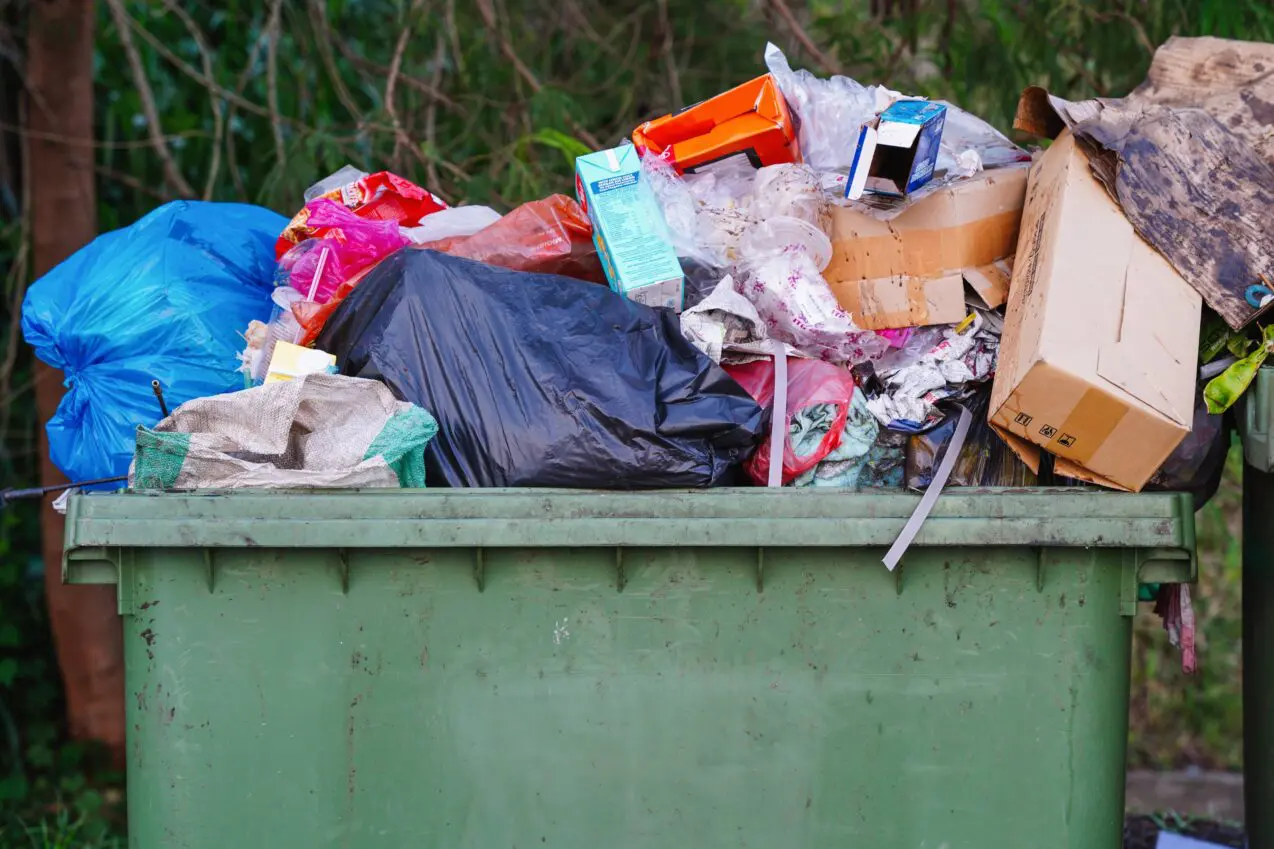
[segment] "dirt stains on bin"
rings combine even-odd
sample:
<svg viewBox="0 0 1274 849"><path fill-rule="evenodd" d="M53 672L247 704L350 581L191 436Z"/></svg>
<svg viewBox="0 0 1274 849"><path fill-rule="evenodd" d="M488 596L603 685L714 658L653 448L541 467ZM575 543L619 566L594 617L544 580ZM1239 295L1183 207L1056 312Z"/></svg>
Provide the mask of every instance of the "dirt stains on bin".
<svg viewBox="0 0 1274 849"><path fill-rule="evenodd" d="M347 761L347 801L348 809L352 814L355 794L357 770L355 764L355 726L356 718L353 710L361 703L362 695L356 695L350 703L350 710L347 721L346 757Z"/></svg>

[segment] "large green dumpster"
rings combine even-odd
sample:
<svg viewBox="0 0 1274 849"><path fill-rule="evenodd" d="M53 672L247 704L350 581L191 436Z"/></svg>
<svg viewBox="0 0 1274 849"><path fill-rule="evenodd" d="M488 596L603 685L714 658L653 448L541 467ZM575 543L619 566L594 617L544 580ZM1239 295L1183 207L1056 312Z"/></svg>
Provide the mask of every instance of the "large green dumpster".
<svg viewBox="0 0 1274 849"><path fill-rule="evenodd" d="M133 848L374 847L879 847L883 849L1114 849L1121 845L1131 628L1139 581L1192 581L1196 571L1190 497L1059 491L945 493L896 574L879 561L917 502L909 495L755 489L641 494L505 490L75 496L68 512L65 578L76 583L118 583L127 663L129 829Z"/></svg>

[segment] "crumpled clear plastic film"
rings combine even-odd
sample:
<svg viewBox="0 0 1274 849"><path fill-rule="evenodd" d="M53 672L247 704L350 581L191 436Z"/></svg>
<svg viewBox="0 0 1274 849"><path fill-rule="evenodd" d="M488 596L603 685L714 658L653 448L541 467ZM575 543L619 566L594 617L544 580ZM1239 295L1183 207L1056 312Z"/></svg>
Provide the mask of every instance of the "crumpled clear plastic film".
<svg viewBox="0 0 1274 849"><path fill-rule="evenodd" d="M799 141L804 162L818 170L844 170L849 168L853 159L861 126L900 97L899 93L881 86L864 86L850 78L838 75L825 80L805 69L793 70L783 52L775 44L767 43L764 57L767 68L777 81L781 92L800 118Z"/></svg>
<svg viewBox="0 0 1274 849"><path fill-rule="evenodd" d="M771 337L806 356L831 362L858 363L885 353L889 342L875 333L858 328L837 301L821 274L833 252L829 237L832 208L816 171L803 164L781 164L756 170L747 165L725 164L721 169L681 177L652 156L643 159L643 178L648 180L663 211L679 257L711 270L714 283L706 288L705 297L716 294L717 281L731 278L734 290L752 303ZM695 317L689 324L704 330L703 318ZM705 350L714 343L698 338ZM711 335L715 339L722 330L714 328Z"/></svg>
<svg viewBox="0 0 1274 849"><path fill-rule="evenodd" d="M858 328L839 304L821 274L831 257L831 243L825 234L812 224L797 218L778 216L752 225L741 240L741 254L739 291L751 301L766 324L771 338L788 344L806 355L831 362L858 363L878 357L888 349L888 342L876 333Z"/></svg>
<svg viewBox="0 0 1274 849"><path fill-rule="evenodd" d="M647 182L664 214L675 252L680 259L689 260L711 269L725 269L737 260L740 238L753 221L751 212L752 190L757 171L745 161L730 160L705 172L682 176L678 175L669 163L654 155L642 158L642 180Z"/></svg>
<svg viewBox="0 0 1274 849"><path fill-rule="evenodd" d="M914 99L879 85L865 86L847 77L837 75L825 80L806 70L793 70L781 50L771 43L766 45L765 62L784 96L800 118L800 145L805 162L820 171L846 171L851 167L861 126L898 99ZM948 177L967 177L983 169L1026 160L1030 157L987 122L945 101L947 113L936 171L946 172Z"/></svg>

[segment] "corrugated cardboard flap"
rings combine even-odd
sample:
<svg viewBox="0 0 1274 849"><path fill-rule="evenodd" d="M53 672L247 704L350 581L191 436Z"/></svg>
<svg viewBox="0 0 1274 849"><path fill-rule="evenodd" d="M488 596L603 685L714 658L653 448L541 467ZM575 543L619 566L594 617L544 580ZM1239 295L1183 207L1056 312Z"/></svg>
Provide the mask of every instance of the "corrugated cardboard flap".
<svg viewBox="0 0 1274 849"><path fill-rule="evenodd" d="M991 428L1032 472L1038 475L1042 451L1041 447L1009 432L994 423L990 423ZM1054 455L1054 474L1125 492L1133 491L1068 460Z"/></svg>
<svg viewBox="0 0 1274 849"><path fill-rule="evenodd" d="M1193 420L1195 369L1182 366L1196 357L1197 338L1164 338L1162 328L1189 326L1192 317L1198 314L1197 296L1190 291L1166 285L1166 277L1175 276L1167 263L1146 244L1135 237L1127 269L1121 326L1118 341L1104 343L1099 352L1097 371L1099 376L1172 421L1189 429Z"/></svg>
<svg viewBox="0 0 1274 849"><path fill-rule="evenodd" d="M991 310L1006 303L1010 286L1014 256L1011 256L984 266L963 269L964 280L980 302L974 304Z"/></svg>

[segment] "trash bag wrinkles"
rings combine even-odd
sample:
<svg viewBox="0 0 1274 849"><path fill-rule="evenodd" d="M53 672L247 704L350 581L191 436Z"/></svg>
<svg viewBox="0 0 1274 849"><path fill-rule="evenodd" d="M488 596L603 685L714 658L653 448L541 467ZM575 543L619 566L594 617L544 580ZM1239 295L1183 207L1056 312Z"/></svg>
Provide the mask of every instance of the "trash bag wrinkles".
<svg viewBox="0 0 1274 849"><path fill-rule="evenodd" d="M268 320L275 262L272 244L287 220L267 209L243 204L176 201L157 208L128 227L103 234L31 285L22 307L22 332L40 359L65 373L67 392L47 426L51 460L71 480L107 478L126 474L133 452L136 426L154 424L162 417L150 384L157 379L171 407L195 398L243 388L240 367L241 332L251 320Z"/></svg>
<svg viewBox="0 0 1274 849"><path fill-rule="evenodd" d="M682 337L675 314L629 302L607 288L566 277L515 272L433 252L408 249L383 261L345 300L328 321L318 346L336 355L344 373L383 380L397 396L430 410L441 429L426 453L429 483L451 486L512 487L520 486L617 489L703 487L728 483L759 440L765 425L763 409L717 366Z"/></svg>

